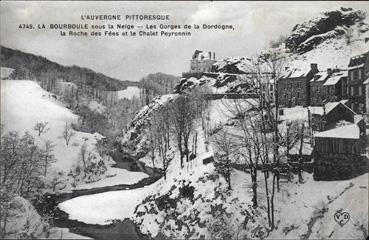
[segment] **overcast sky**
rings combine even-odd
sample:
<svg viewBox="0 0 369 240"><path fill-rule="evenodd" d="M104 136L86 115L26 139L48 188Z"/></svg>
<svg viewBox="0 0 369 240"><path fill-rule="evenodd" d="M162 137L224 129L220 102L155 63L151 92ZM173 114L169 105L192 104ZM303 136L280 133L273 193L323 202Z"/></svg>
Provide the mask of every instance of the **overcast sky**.
<svg viewBox="0 0 369 240"><path fill-rule="evenodd" d="M264 49L270 41L276 38L281 34L288 34L294 25L316 16L321 12L342 6L348 6L369 12L369 4L365 2L272 2L125 2L75 2L71 1L43 2L7 2L1 1L0 41L3 46L13 48L43 56L64 65L77 65L90 68L94 70L116 78L136 81L148 73L161 72L179 75L189 69L189 61L194 50L215 51L218 58L233 56L250 56ZM152 37L148 38L100 37L62 37L53 31L26 31L18 29L19 24L24 23L81 23L80 16L84 14L119 14L123 16L127 14L169 14L171 20L166 23L175 24L204 24L231 24L235 27L235 31L209 31L205 30L193 32L192 37ZM138 22L128 22L134 24Z"/></svg>

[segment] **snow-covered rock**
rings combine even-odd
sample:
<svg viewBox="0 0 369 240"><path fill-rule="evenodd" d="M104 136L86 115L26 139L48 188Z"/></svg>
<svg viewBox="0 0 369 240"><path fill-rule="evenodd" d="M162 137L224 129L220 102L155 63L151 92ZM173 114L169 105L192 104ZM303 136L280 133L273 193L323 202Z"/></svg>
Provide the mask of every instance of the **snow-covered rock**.
<svg viewBox="0 0 369 240"><path fill-rule="evenodd" d="M157 97L153 99L149 105L145 105L135 116L131 122L130 121L129 129L123 137L121 141L122 148L132 156L138 156L142 157L146 154L145 149L145 143L146 141L144 131L145 128L149 122L154 111L159 109L166 104L176 98L177 94L169 94L163 95Z"/></svg>
<svg viewBox="0 0 369 240"><path fill-rule="evenodd" d="M36 211L32 204L27 200L21 197L14 197L10 204L10 209L8 213L8 219L7 219L5 232L6 232L5 239L12 239L29 238L27 239L36 238L45 238L47 235L48 225L43 222L40 216ZM4 222L1 222L1 226L3 227Z"/></svg>
<svg viewBox="0 0 369 240"><path fill-rule="evenodd" d="M352 26L365 18L364 12L359 10L354 10L351 8L344 8L342 7L336 10L324 12L319 16L315 18L305 22L301 24L297 24L293 29L292 32L286 41L286 47L294 51L302 52L306 52L312 49L317 45L328 39L337 37L342 35L346 33L348 27Z"/></svg>

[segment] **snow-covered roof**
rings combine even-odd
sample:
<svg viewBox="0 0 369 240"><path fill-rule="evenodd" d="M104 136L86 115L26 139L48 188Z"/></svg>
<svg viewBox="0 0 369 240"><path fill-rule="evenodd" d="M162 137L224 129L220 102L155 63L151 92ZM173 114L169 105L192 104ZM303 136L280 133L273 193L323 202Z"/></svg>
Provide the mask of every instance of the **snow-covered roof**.
<svg viewBox="0 0 369 240"><path fill-rule="evenodd" d="M325 104L325 114L327 114L334 109L339 105L341 104L348 109L354 114L356 113L344 104L348 102L348 100L342 100L338 102L329 102ZM312 114L320 115L324 115L324 107L318 106L310 106L309 109L310 110Z"/></svg>
<svg viewBox="0 0 369 240"><path fill-rule="evenodd" d="M367 56L369 52L365 52L350 58L349 66L349 70L357 68L363 67L365 63L365 59Z"/></svg>
<svg viewBox="0 0 369 240"><path fill-rule="evenodd" d="M294 78L305 77L310 71L310 67L309 69L299 68L292 68L294 69L289 69L283 74L281 78L283 79L290 78Z"/></svg>
<svg viewBox="0 0 369 240"><path fill-rule="evenodd" d="M357 124L349 124L351 125L347 125L333 129L327 131L321 132L315 134L315 137L320 138L337 138L356 139L360 139L360 130Z"/></svg>
<svg viewBox="0 0 369 240"><path fill-rule="evenodd" d="M348 66L348 70L351 70L360 68L364 67L364 63L361 64L349 67Z"/></svg>
<svg viewBox="0 0 369 240"><path fill-rule="evenodd" d="M365 84L369 84L369 77L363 82L364 86Z"/></svg>
<svg viewBox="0 0 369 240"><path fill-rule="evenodd" d="M326 86L333 85L337 84L340 80L341 78L346 77L347 77L347 71L342 72L334 73L327 79L327 81L322 85Z"/></svg>
<svg viewBox="0 0 369 240"><path fill-rule="evenodd" d="M312 82L325 81L328 77L328 72L326 71L322 72L320 72L316 73L316 76L319 77L315 79L314 77L311 81Z"/></svg>

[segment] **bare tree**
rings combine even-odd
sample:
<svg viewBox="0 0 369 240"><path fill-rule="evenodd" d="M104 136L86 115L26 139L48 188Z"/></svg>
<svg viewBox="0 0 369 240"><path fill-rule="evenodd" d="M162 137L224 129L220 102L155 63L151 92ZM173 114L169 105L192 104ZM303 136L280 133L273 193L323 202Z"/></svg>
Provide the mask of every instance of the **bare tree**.
<svg viewBox="0 0 369 240"><path fill-rule="evenodd" d="M62 137L63 137L65 141L67 146L68 146L71 139L75 134L75 132L72 128L71 124L70 124L66 122L65 121L65 125L62 133Z"/></svg>
<svg viewBox="0 0 369 240"><path fill-rule="evenodd" d="M164 179L166 179L166 172L169 164L169 160L167 157L167 153L170 147L171 129L170 117L168 109L164 107L157 112L152 116L151 123L153 136L157 150L162 161L163 170L164 174Z"/></svg>
<svg viewBox="0 0 369 240"><path fill-rule="evenodd" d="M80 153L81 159L85 170L87 167L87 144L84 142L81 147L80 149Z"/></svg>
<svg viewBox="0 0 369 240"><path fill-rule="evenodd" d="M189 96L185 95L180 95L170 104L168 109L170 117L172 124L172 131L174 134L179 152L180 152L180 164L183 169L183 160L185 156L187 161L189 160L189 146L188 148L189 141L189 137L193 129L193 124L195 117L192 100Z"/></svg>
<svg viewBox="0 0 369 240"><path fill-rule="evenodd" d="M250 100L247 99L243 100L236 100L222 101L227 110L228 117L235 120L235 122L233 134L235 139L237 139L238 143L237 150L237 158L243 160L250 174L251 179L252 183L253 197L253 207L258 207L257 194L257 169L263 152L262 131L261 133L260 121L257 110L259 103L255 100Z"/></svg>
<svg viewBox="0 0 369 240"><path fill-rule="evenodd" d="M34 126L33 130L37 131L39 137L40 135L41 137L41 134L45 133L51 128L47 128L48 122L39 122Z"/></svg>
<svg viewBox="0 0 369 240"><path fill-rule="evenodd" d="M238 144L236 140L228 131L228 130L223 128L214 135L212 137L212 142L214 146L217 153L216 157L217 169L225 178L228 184L228 190L231 190L231 173L233 169L232 164L232 153L235 153L237 148Z"/></svg>
<svg viewBox="0 0 369 240"><path fill-rule="evenodd" d="M53 153L55 145L49 140L47 140L44 145L44 146L42 150L42 154L41 154L44 164L44 176L46 176L47 172L47 168L51 165L49 164L56 162L56 159L54 154Z"/></svg>

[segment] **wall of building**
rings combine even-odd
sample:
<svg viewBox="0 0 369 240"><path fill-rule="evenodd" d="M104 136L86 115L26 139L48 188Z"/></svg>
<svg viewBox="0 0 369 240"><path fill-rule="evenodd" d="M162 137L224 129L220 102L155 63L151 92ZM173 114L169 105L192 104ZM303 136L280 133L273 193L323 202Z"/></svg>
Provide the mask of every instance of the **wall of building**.
<svg viewBox="0 0 369 240"><path fill-rule="evenodd" d="M216 62L215 60L207 59L200 60L196 59L192 59L190 65L190 72L211 72L212 68L212 65Z"/></svg>
<svg viewBox="0 0 369 240"><path fill-rule="evenodd" d="M280 106L289 107L293 107L297 105L307 106L308 104L308 85L307 81L305 77L301 77L299 78L293 78L281 79L278 84L278 92L279 102Z"/></svg>

